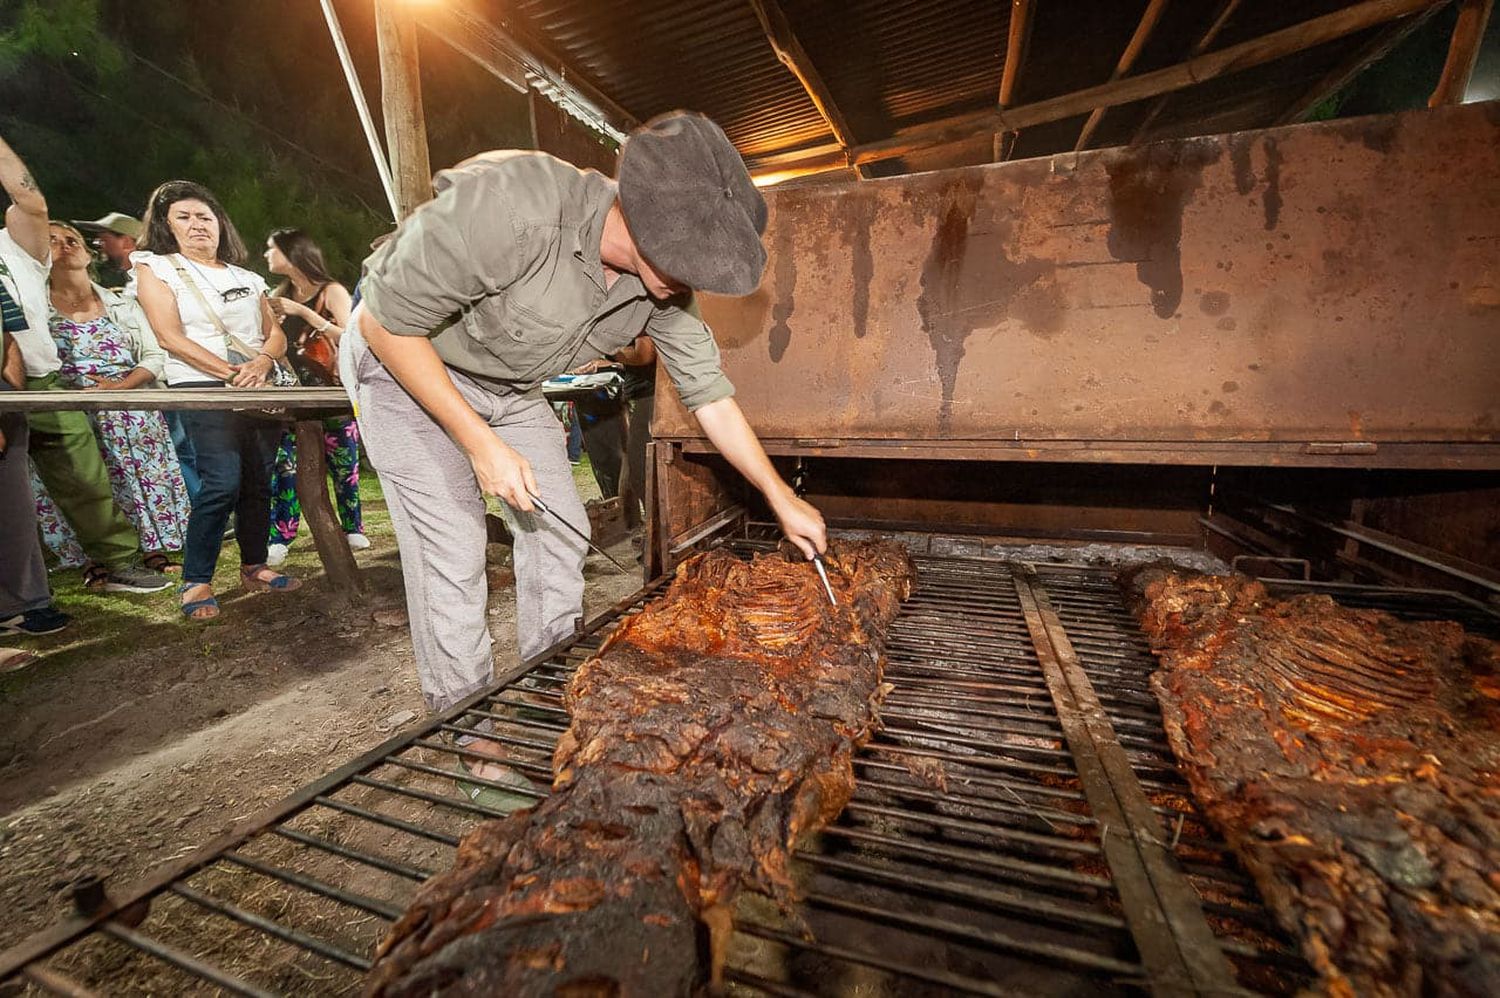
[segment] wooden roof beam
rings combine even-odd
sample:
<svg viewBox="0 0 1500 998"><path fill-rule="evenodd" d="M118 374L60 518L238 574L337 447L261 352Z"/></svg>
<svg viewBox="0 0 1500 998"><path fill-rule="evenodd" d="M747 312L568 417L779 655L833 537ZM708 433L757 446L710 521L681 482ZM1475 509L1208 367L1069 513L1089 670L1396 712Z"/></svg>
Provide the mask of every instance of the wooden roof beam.
<svg viewBox="0 0 1500 998"><path fill-rule="evenodd" d="M801 43L777 0L748 0L777 58L798 80L832 133L840 148L847 152L855 143L852 130L836 103L831 92ZM862 180L870 176L867 167L854 164L851 158L849 164Z"/></svg>
<svg viewBox="0 0 1500 998"><path fill-rule="evenodd" d="M1020 129L1072 117L1100 106L1116 106L1158 96L1270 62L1427 9L1447 0L1364 0L1358 3L1246 42L1200 55L1178 64L1004 111L996 109L959 115L912 128L889 138L850 148L855 164L870 163L903 156L914 150L968 140L977 132ZM748 160L753 171L774 168L781 171L820 166L825 170L844 167L843 161L829 163L820 149L797 153L774 153Z"/></svg>
<svg viewBox="0 0 1500 998"><path fill-rule="evenodd" d="M1240 5L1241 0L1222 0L1219 11L1203 34L1190 49L1189 58L1194 58L1207 51L1228 23L1230 19ZM1137 128L1130 141L1131 146L1140 143L1171 98L1171 93L1161 96L1154 102Z"/></svg>
<svg viewBox="0 0 1500 998"><path fill-rule="evenodd" d="M1167 4L1167 0L1150 0L1139 22L1109 79L1111 83L1129 74L1159 22ZM1106 112L1107 105L1094 108L1085 123L1073 149L1079 151L1086 149Z"/></svg>
<svg viewBox="0 0 1500 998"><path fill-rule="evenodd" d="M1353 52L1331 70L1303 95L1286 108L1274 121L1273 125L1286 125L1300 122L1323 101L1343 88L1368 67L1382 58L1446 5L1440 3L1422 12L1391 24Z"/></svg>
<svg viewBox="0 0 1500 998"><path fill-rule="evenodd" d="M1458 17L1443 70L1437 87L1429 99L1429 108L1463 102L1493 6L1493 0L1462 0Z"/></svg>
<svg viewBox="0 0 1500 998"><path fill-rule="evenodd" d="M1008 28L1007 45L997 105L999 109L1003 110L1013 106L1021 72L1029 45L1032 27L1034 22L1032 18L1033 0L1011 0L1011 10ZM993 158L997 162L1007 159L1015 143L1016 133L995 132Z"/></svg>

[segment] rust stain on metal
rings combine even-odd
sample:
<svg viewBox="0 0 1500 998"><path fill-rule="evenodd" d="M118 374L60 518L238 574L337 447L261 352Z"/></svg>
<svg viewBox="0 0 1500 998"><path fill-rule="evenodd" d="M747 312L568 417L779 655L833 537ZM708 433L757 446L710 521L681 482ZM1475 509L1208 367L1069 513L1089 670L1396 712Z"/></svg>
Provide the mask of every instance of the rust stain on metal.
<svg viewBox="0 0 1500 998"><path fill-rule="evenodd" d="M1401 123L1394 117L1370 119L1359 133L1359 139L1366 148L1381 154L1389 154L1394 145Z"/></svg>
<svg viewBox="0 0 1500 998"><path fill-rule="evenodd" d="M923 327L933 347L941 388L939 427L941 434L950 430L958 370L964 354L964 342L973 328L960 300L965 286L960 278L969 240L969 225L976 197L973 183L961 183L950 188L945 209L941 218L922 272L921 284L923 291L918 303Z"/></svg>
<svg viewBox="0 0 1500 998"><path fill-rule="evenodd" d="M1221 291L1209 291L1200 296L1199 307L1204 314L1212 316L1221 316L1228 312L1231 300L1228 293Z"/></svg>
<svg viewBox="0 0 1500 998"><path fill-rule="evenodd" d="M918 309L923 327L933 347L941 389L938 430L945 435L951 428L959 368L965 355L965 342L975 329L998 325L1008 318L1015 318L1034 334L1046 340L1060 331L1062 307L1053 281L1042 281L1056 270L1054 262L1034 257L1011 258L1012 224L1005 215L987 218L976 228L976 212L984 180L972 170L944 189L938 201L945 205L922 271Z"/></svg>
<svg viewBox="0 0 1500 998"><path fill-rule="evenodd" d="M789 321L795 309L795 290L797 274L797 260L794 242L795 226L784 225L779 228L775 252L774 278L776 293L776 299L772 309L773 323L768 340L769 354L772 362L780 363L791 340L791 329Z"/></svg>
<svg viewBox="0 0 1500 998"><path fill-rule="evenodd" d="M852 296L851 309L854 337L862 339L867 335L871 285L874 275L874 259L871 247L872 237L870 230L874 222L876 202L862 199L856 201L843 216L843 234L845 244L851 255Z"/></svg>
<svg viewBox="0 0 1500 998"><path fill-rule="evenodd" d="M1253 170L1251 154L1252 137L1247 134L1241 134L1230 137L1228 145L1236 190L1241 195L1249 195L1256 185L1256 180Z"/></svg>
<svg viewBox="0 0 1500 998"><path fill-rule="evenodd" d="M1017 455L1041 441L1077 441L1074 460L1125 460L1141 442L1224 461L1229 445L1279 446L1244 461L1348 465L1354 455L1303 451L1306 441L1379 442L1368 466L1479 466L1500 425L1500 397L1493 391L1500 350L1494 324L1500 238L1500 107L1469 105L1378 119L1351 119L1217 138L1164 143L1130 153L1102 150L1043 160L917 174L873 183L767 191L773 213L766 243L776 254L761 292L740 300L703 295L703 308L747 416L766 440L841 439L841 455L865 448ZM666 390L658 400L657 429L667 439L701 439L701 430ZM1361 435L1351 436L1349 410L1360 413ZM782 363L767 349L775 327ZM1275 233L1265 230L1270 189Z"/></svg>
<svg viewBox="0 0 1500 998"><path fill-rule="evenodd" d="M1109 251L1115 259L1135 263L1138 279L1151 290L1153 310L1159 318L1172 318L1182 301L1183 285L1180 245L1185 207L1200 185L1203 169L1220 159L1221 146L1208 140L1173 143L1160 143L1117 154L1104 165L1109 179L1111 225L1108 238Z"/></svg>
<svg viewBox="0 0 1500 998"><path fill-rule="evenodd" d="M1264 139L1264 148L1266 159L1265 177L1266 189L1262 199L1266 231L1274 230L1278 223L1283 202L1280 190L1280 173L1282 162L1282 156L1275 138L1269 136Z"/></svg>

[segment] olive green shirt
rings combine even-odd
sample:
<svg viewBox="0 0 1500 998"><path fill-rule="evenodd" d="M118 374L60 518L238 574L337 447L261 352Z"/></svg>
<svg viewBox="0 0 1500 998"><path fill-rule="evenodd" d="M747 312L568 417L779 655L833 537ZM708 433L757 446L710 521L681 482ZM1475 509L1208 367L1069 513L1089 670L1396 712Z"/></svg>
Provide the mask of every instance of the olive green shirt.
<svg viewBox="0 0 1500 998"><path fill-rule="evenodd" d="M367 260L361 290L364 306L392 334L430 336L439 355L450 368L524 392L588 360L615 353L643 332L649 335L689 411L733 395L733 386L721 371L718 347L689 294L665 304L650 298L638 276L622 273L608 289L599 253L605 218L615 199L615 182L593 171L584 171L542 152L506 151L481 154L435 176L436 196L404 221L395 236Z"/></svg>

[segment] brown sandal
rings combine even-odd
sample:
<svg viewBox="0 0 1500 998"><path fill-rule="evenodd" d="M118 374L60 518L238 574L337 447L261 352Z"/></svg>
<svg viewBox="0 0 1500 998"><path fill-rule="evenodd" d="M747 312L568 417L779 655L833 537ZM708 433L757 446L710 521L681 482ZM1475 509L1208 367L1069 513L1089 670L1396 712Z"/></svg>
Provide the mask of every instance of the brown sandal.
<svg viewBox="0 0 1500 998"><path fill-rule="evenodd" d="M244 588L252 592L290 592L299 589L302 584L301 580L285 574L273 571L274 579L262 579L257 576L262 571L269 570L266 564L241 566L241 577Z"/></svg>
<svg viewBox="0 0 1500 998"><path fill-rule="evenodd" d="M155 572L167 574L181 572L181 566L171 561L167 555L161 552L152 552L144 555L143 563L146 568Z"/></svg>

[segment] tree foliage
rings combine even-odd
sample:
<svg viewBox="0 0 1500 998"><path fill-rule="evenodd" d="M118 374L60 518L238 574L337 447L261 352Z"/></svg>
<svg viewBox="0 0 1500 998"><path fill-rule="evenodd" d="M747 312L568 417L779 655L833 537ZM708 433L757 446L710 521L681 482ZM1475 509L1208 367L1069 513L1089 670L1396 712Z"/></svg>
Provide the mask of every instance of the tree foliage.
<svg viewBox="0 0 1500 998"><path fill-rule="evenodd" d="M27 161L59 218L94 218L114 209L140 216L151 189L168 178L196 179L214 190L251 247L258 247L272 229L304 227L320 242L336 274L352 282L371 239L394 224L317 3L306 0L258 0L254 3L165 0L0 0L0 131ZM423 73L434 169L486 148L525 144L530 138L525 100L430 39L423 44ZM377 61L369 3L340 0L339 6L373 115L380 121Z"/></svg>

